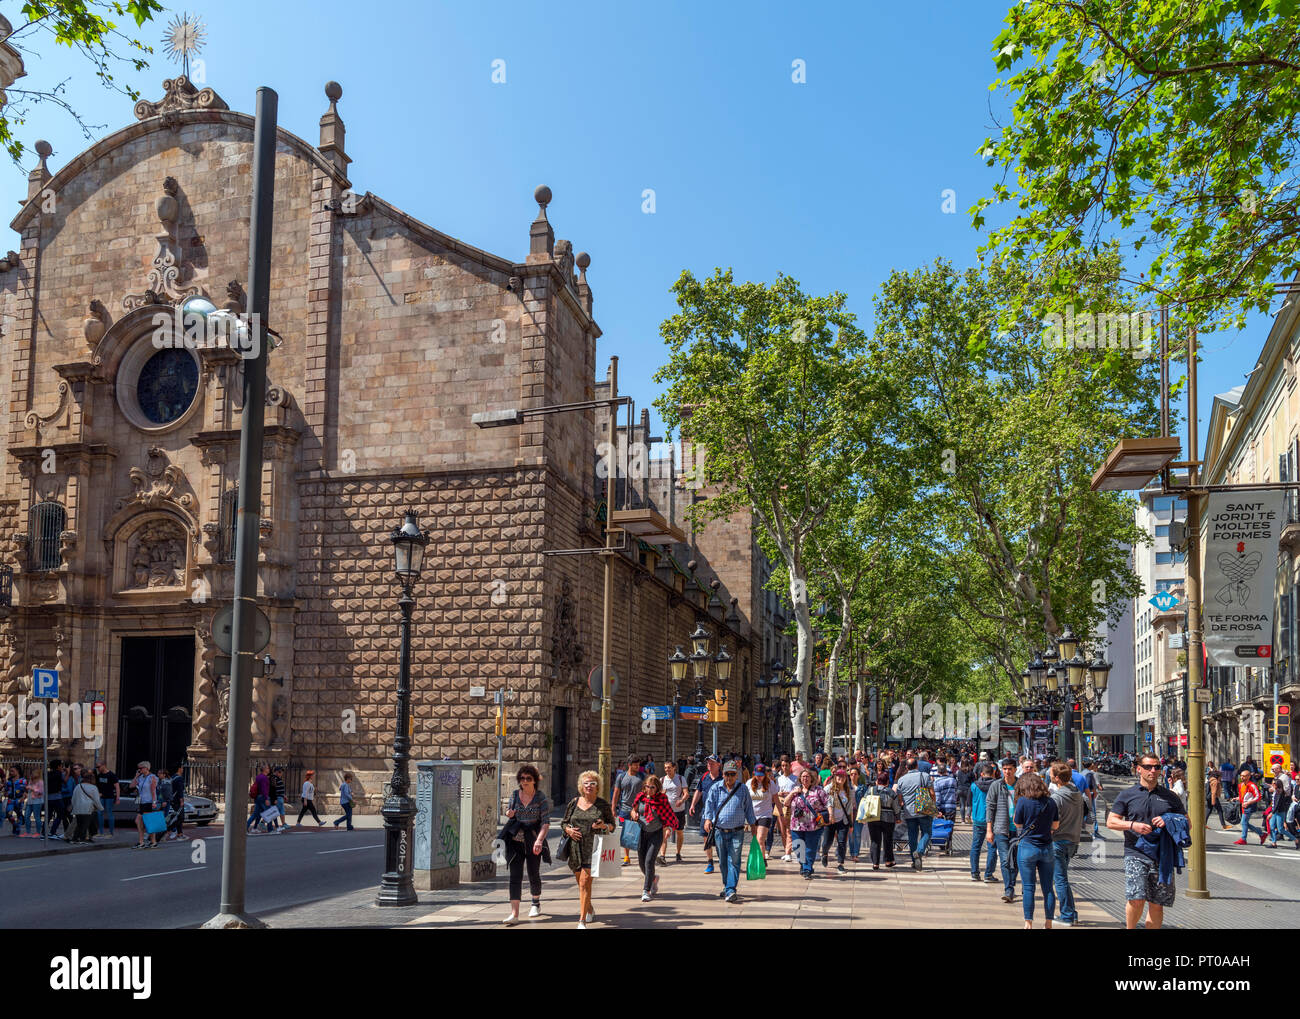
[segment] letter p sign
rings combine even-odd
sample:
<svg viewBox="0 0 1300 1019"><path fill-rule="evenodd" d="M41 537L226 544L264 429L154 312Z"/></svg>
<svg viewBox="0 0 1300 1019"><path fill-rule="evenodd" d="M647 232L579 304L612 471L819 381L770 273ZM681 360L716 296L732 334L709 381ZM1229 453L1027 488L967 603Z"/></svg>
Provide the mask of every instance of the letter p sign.
<svg viewBox="0 0 1300 1019"><path fill-rule="evenodd" d="M59 695L59 674L57 670L37 668L33 670L33 698L57 699Z"/></svg>

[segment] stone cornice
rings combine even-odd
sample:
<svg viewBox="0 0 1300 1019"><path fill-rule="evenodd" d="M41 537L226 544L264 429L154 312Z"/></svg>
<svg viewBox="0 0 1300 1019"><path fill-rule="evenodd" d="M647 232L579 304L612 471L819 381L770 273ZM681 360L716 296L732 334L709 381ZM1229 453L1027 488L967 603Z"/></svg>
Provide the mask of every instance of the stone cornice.
<svg viewBox="0 0 1300 1019"><path fill-rule="evenodd" d="M47 188L58 192L91 165L122 146L151 133L167 130L179 131L188 125L222 123L247 130L251 146L255 120L252 115L231 111L197 110L176 111L138 121L102 139L70 160L31 199L27 200L11 223L13 230L20 232L39 213L42 203L42 191ZM350 188L350 182L327 156L301 138L282 128L277 128L277 142L297 152L343 188Z"/></svg>

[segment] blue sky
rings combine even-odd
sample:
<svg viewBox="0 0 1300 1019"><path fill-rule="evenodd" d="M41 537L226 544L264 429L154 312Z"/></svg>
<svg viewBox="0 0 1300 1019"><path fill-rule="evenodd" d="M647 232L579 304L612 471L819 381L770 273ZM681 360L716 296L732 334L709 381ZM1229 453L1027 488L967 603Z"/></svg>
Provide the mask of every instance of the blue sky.
<svg viewBox="0 0 1300 1019"><path fill-rule="evenodd" d="M548 213L557 235L590 253L596 318L604 331L597 362L619 354L621 388L646 407L658 392L650 379L665 357L658 324L676 309L669 288L684 268L700 275L730 265L739 279L769 280L784 271L813 293L842 290L867 328L871 324L873 296L892 268L911 269L940 256L968 266L983 238L965 212L998 178L974 153L1006 106L988 87L994 75L990 43L1000 30L1008 0L943 0L924 5L857 2L796 7L772 3L569 3L565 5L397 2L367 7L333 2L277 3L223 0L188 6L206 22L205 79L232 108L252 112L259 84L277 89L281 126L315 143L327 79L339 80L354 189L374 192L430 225L504 257L526 256L534 186L545 182L555 193ZM41 42L43 61L30 77L43 86L69 76L68 97L100 136L133 121L130 100L101 88L82 59ZM1270 319L1261 316L1242 335L1207 336L1200 382L1202 423L1214 394L1242 383L1265 339ZM56 169L89 144L65 113L38 107L19 137L50 140ZM149 98L160 98L162 79L178 72L162 51L170 11L141 32L156 49L149 70L120 72ZM25 176L9 167L0 172L0 197L11 210L26 194ZM956 214L942 212L944 189L956 191ZM806 84L791 82L794 60L806 62ZM505 84L491 82L495 60L505 60ZM655 213L642 212L644 189L654 189ZM3 2L0 10L20 24L19 3Z"/></svg>

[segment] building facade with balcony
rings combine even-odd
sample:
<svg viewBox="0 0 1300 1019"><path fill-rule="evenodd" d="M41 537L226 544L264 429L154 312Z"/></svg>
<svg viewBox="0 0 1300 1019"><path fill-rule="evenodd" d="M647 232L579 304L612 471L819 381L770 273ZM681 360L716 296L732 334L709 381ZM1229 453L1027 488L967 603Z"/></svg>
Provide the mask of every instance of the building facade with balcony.
<svg viewBox="0 0 1300 1019"><path fill-rule="evenodd" d="M1216 395L1212 404L1204 454L1206 483L1240 485L1286 483L1297 481L1298 438L1300 434L1300 392L1297 388L1296 360L1300 355L1300 302L1292 295L1277 315L1246 384ZM1300 549L1300 521L1295 490L1289 490L1285 502L1287 518L1280 536L1275 562L1262 565L1255 575L1262 583L1271 583L1274 591L1273 661L1266 667L1210 667L1207 671L1212 693L1207 722L1207 755L1219 761L1228 759L1238 764L1249 756L1260 762L1264 743L1272 742L1276 685L1279 702L1295 707L1300 701L1300 678L1296 622L1298 553ZM1296 754L1296 733L1289 735L1292 757Z"/></svg>
<svg viewBox="0 0 1300 1019"><path fill-rule="evenodd" d="M1169 654L1168 642L1171 635L1180 632L1185 609L1182 604L1185 572L1185 556L1170 545L1170 529L1175 522L1186 520L1186 501L1172 495L1163 495L1157 485L1140 491L1135 516L1137 526L1151 537L1151 545L1140 544L1132 550L1134 572L1141 582L1142 592L1133 602L1132 654L1134 677L1135 742L1138 750L1158 748L1169 734L1162 710L1176 666L1176 657ZM1163 610L1150 599L1163 593L1176 596L1177 606Z"/></svg>

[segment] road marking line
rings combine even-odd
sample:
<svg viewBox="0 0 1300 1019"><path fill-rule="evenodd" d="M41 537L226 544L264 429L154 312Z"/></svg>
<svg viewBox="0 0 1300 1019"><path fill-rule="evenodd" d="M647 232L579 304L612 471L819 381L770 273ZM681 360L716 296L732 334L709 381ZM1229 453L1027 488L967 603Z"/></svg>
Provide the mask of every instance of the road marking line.
<svg viewBox="0 0 1300 1019"><path fill-rule="evenodd" d="M186 868L175 870L120 879L122 881L131 881L143 879L151 877L163 876L173 874L208 869L202 865L196 867Z"/></svg>
<svg viewBox="0 0 1300 1019"><path fill-rule="evenodd" d="M9 867L0 867L0 873L6 873L20 869L30 869L30 868L39 866L42 864L26 864L22 865Z"/></svg>
<svg viewBox="0 0 1300 1019"><path fill-rule="evenodd" d="M327 855L333 853L337 853L360 850L378 848L382 848L384 844L377 844L377 845L358 847L352 847L344 849L340 849L318 852L317 855Z"/></svg>

